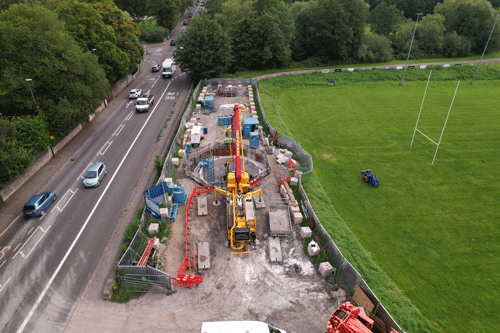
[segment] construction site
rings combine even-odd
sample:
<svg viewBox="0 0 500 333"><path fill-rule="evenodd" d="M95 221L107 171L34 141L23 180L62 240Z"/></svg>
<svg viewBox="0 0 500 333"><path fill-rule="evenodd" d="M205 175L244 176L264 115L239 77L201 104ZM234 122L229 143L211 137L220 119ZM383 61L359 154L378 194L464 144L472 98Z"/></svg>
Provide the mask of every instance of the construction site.
<svg viewBox="0 0 500 333"><path fill-rule="evenodd" d="M338 275L338 270L348 271L349 267L343 261L340 266L328 261L330 256L318 232L320 227L299 198L301 173L312 167L309 161L286 147L286 138L265 130L260 109L255 107L254 85L213 80L197 87L180 126L164 165L162 174L156 186L144 191L146 207L143 217L143 224L117 267L120 280L130 292L147 292L144 296L128 303L129 307L139 306L153 296L160 308L181 316L165 331L188 332L199 332L202 322L215 321L255 320L269 323L287 332L325 332L328 322L328 332L396 332L391 330L396 324L387 325L374 314L380 309L359 286L359 279L351 289ZM161 224L167 221L171 232L165 240L155 237ZM155 295L168 294L160 301ZM354 300L359 308L345 302ZM341 308L344 318L338 315Z"/></svg>

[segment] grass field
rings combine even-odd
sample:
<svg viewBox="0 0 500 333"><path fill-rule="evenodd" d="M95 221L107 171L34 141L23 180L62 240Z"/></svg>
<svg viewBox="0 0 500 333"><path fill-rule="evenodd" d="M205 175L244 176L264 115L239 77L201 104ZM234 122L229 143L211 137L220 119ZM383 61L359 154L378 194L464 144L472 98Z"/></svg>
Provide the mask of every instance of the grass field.
<svg viewBox="0 0 500 333"><path fill-rule="evenodd" d="M469 84L475 68L439 68L433 71L418 128L437 143L458 81L461 82L434 165L430 166L436 146L417 132L413 148L409 147L430 70L408 70L404 86L398 86L403 71L364 71L277 77L259 81L260 96L267 116L274 127L297 140L313 156L314 172L306 184L306 190L321 221L348 260L356 267L399 324L408 332L496 332L498 328L500 269L500 188L497 168L500 164L500 66L482 66L473 86ZM371 168L382 184L376 189L362 182L361 170ZM329 86L325 78L335 79L336 86Z"/></svg>

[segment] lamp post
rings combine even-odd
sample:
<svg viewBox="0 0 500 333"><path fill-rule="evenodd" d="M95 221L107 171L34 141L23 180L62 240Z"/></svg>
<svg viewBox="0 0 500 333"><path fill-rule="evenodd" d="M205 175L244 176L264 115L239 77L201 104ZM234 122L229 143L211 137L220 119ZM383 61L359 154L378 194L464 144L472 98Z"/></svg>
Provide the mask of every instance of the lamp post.
<svg viewBox="0 0 500 333"><path fill-rule="evenodd" d="M499 12L498 14L497 12L496 17L493 27L491 31L488 39L484 49L482 55L475 72L473 79L470 83L471 85L473 84L478 70L481 62L485 53L487 47L493 32L499 16Z"/></svg>
<svg viewBox="0 0 500 333"><path fill-rule="evenodd" d="M400 85L403 85L404 79L408 64L409 59L412 46L416 30L417 24L418 24L419 16L423 14L424 13L418 13L417 16L416 22L412 38L410 45L410 46L409 50L405 67L402 79L400 83Z"/></svg>
<svg viewBox="0 0 500 333"><path fill-rule="evenodd" d="M26 79L26 81L28 85L30 91L35 105L35 110L38 114L39 113L38 106L37 106L35 98L30 85L30 81L32 81L32 79Z"/></svg>

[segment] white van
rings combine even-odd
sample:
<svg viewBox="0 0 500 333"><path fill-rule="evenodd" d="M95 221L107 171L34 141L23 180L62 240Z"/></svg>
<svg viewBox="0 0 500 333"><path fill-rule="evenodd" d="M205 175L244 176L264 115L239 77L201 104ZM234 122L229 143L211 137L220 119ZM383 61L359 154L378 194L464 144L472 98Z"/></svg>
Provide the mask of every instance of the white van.
<svg viewBox="0 0 500 333"><path fill-rule="evenodd" d="M271 325L267 324L263 322L255 321L225 321L223 322L205 322L202 324L201 333L286 333L284 330L276 328Z"/></svg>

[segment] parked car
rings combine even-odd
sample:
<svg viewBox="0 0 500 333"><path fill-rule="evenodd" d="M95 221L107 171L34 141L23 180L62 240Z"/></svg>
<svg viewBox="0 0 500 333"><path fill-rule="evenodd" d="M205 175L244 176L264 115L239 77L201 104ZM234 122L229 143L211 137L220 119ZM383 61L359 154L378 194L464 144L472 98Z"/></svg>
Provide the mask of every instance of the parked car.
<svg viewBox="0 0 500 333"><path fill-rule="evenodd" d="M94 162L89 168L86 172L84 176L84 180L83 183L85 187L95 187L99 186L103 178L107 173L107 169L103 162Z"/></svg>
<svg viewBox="0 0 500 333"><path fill-rule="evenodd" d="M159 72L161 67L159 64L155 64L157 65L153 65L152 68L152 72Z"/></svg>
<svg viewBox="0 0 500 333"><path fill-rule="evenodd" d="M140 97L142 94L142 89L132 89L129 94L129 98L132 99L134 99Z"/></svg>
<svg viewBox="0 0 500 333"><path fill-rule="evenodd" d="M45 215L45 213L49 205L56 199L56 193L49 191L48 192L44 192L33 196L26 202L23 208L23 213L26 218L37 216L41 216Z"/></svg>
<svg viewBox="0 0 500 333"><path fill-rule="evenodd" d="M170 43L171 46L175 46L176 44L175 40L171 40Z"/></svg>

